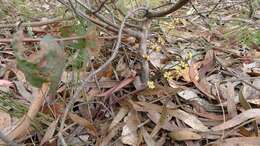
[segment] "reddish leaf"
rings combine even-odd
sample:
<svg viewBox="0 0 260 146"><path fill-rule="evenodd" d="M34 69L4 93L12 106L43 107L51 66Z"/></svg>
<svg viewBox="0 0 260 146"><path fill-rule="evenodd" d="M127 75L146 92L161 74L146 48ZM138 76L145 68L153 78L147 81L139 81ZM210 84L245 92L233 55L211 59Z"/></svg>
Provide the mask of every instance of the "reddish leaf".
<svg viewBox="0 0 260 146"><path fill-rule="evenodd" d="M204 60L200 62L194 63L191 65L189 73L191 81L192 81L199 90L212 99L216 99L215 98L212 94L211 96L211 87L207 80L206 81L205 74L211 70L214 65L213 58L213 51L208 51Z"/></svg>
<svg viewBox="0 0 260 146"><path fill-rule="evenodd" d="M85 127L86 128L88 133L93 134L91 135L95 136L97 135L97 131L95 127L91 122L86 119L79 116L77 114L69 113L69 118L70 116L71 120L80 125Z"/></svg>
<svg viewBox="0 0 260 146"><path fill-rule="evenodd" d="M99 97L106 96L110 96L114 93L118 91L127 85L134 81L136 74L134 73L133 75L125 79L113 87L103 93L102 93L98 95L95 95Z"/></svg>
<svg viewBox="0 0 260 146"><path fill-rule="evenodd" d="M0 82L0 86L12 86L12 82L11 82L7 80L2 80L1 78Z"/></svg>

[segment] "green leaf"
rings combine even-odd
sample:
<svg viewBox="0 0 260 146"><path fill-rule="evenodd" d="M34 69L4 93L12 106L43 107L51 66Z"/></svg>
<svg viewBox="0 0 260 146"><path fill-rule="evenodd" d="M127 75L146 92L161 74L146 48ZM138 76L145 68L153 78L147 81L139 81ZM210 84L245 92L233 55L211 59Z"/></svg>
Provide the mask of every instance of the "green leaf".
<svg viewBox="0 0 260 146"><path fill-rule="evenodd" d="M258 31L260 30L256 31L252 34L253 40L253 41L256 45L260 45L260 31Z"/></svg>
<svg viewBox="0 0 260 146"><path fill-rule="evenodd" d="M47 82L47 78L46 78L42 75L41 74L41 73L38 67L37 68L37 64L34 64L25 60L26 59L21 59L17 58L17 65L18 69L22 71L23 72L25 76L27 81L33 86L40 88L43 83L46 82Z"/></svg>
<svg viewBox="0 0 260 146"><path fill-rule="evenodd" d="M41 59L41 62L45 62L43 66L42 64L40 67L41 72L48 77L50 83L50 94L55 93L55 92L58 87L58 85L66 63L66 58L63 47L57 43L53 37L48 35L47 35L41 40L40 45L42 50L43 48L45 52Z"/></svg>
<svg viewBox="0 0 260 146"><path fill-rule="evenodd" d="M47 35L42 38L40 42L40 50L33 55L34 57L29 58L23 55L26 50L26 49L22 44L21 38L24 37L20 34L16 34L13 44L13 46L16 56L18 70L19 68L25 75L27 81L33 86L40 88L44 82L49 82L50 84L50 89L49 93L51 94L55 93L55 92L57 88L63 71L66 63L66 58L65 53L62 45L58 44L54 37Z"/></svg>

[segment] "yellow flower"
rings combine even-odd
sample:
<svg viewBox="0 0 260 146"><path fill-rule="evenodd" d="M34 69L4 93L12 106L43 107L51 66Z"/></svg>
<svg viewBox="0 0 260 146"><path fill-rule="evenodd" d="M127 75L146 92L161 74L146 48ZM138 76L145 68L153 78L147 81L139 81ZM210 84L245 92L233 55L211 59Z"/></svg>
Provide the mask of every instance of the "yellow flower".
<svg viewBox="0 0 260 146"><path fill-rule="evenodd" d="M150 56L146 55L143 55L143 58L147 61L151 60L150 59Z"/></svg>
<svg viewBox="0 0 260 146"><path fill-rule="evenodd" d="M189 51L188 54L188 59L192 59L193 55L192 52Z"/></svg>
<svg viewBox="0 0 260 146"><path fill-rule="evenodd" d="M180 65L182 68L187 68L188 66L188 64L186 62L182 61L181 60Z"/></svg>
<svg viewBox="0 0 260 146"><path fill-rule="evenodd" d="M159 52L161 49L161 47L157 44L152 42L150 46L153 50Z"/></svg>
<svg viewBox="0 0 260 146"><path fill-rule="evenodd" d="M164 75L164 79L165 77L168 81L173 79L172 73L170 72L165 72Z"/></svg>
<svg viewBox="0 0 260 146"><path fill-rule="evenodd" d="M148 88L153 89L155 88L155 85L153 81L148 81L147 84Z"/></svg>
<svg viewBox="0 0 260 146"><path fill-rule="evenodd" d="M180 24L181 23L181 19L180 18L176 18L172 21L176 24Z"/></svg>
<svg viewBox="0 0 260 146"><path fill-rule="evenodd" d="M180 65L176 65L178 66L175 66L176 77L177 79L181 76L182 72L182 67Z"/></svg>
<svg viewBox="0 0 260 146"><path fill-rule="evenodd" d="M158 38L158 42L162 45L165 45L165 41L160 35Z"/></svg>

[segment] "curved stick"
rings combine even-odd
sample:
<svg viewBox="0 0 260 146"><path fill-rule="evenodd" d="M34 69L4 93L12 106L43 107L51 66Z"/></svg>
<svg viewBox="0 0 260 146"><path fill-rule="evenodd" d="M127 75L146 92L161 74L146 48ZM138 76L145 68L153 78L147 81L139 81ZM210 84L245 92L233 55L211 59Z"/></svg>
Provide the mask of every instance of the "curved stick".
<svg viewBox="0 0 260 146"><path fill-rule="evenodd" d="M25 134L28 130L30 126L31 120L33 120L40 109L44 101L44 99L48 91L49 87L50 86L46 83L44 83L40 89L38 91L38 95L33 101L28 111L24 116L19 122L14 130L9 133L8 133L7 137L11 140L12 140L21 136Z"/></svg>

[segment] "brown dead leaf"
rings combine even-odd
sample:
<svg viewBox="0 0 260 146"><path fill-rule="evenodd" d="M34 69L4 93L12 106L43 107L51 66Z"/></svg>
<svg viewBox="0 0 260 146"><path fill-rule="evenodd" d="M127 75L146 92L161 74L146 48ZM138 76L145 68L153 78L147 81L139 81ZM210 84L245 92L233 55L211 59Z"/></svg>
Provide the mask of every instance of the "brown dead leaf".
<svg viewBox="0 0 260 146"><path fill-rule="evenodd" d="M236 138L232 138L226 139L216 144L213 145L215 146L258 146L260 145L260 141L259 137L234 137Z"/></svg>
<svg viewBox="0 0 260 146"><path fill-rule="evenodd" d="M182 90L181 88L174 88L166 86L158 85L160 84L155 84L155 88L153 89L147 88L139 93L138 94L138 95L147 96L151 96L155 95L159 96L168 95L173 95L178 94L176 93Z"/></svg>
<svg viewBox="0 0 260 146"><path fill-rule="evenodd" d="M11 126L11 116L7 113L3 111L0 111L0 128L1 132L3 129L8 127Z"/></svg>
<svg viewBox="0 0 260 146"><path fill-rule="evenodd" d="M169 131L174 131L178 129L177 125L173 122L171 122L169 121L173 118L170 116L167 117L167 118L161 126L162 129ZM161 114L158 112L152 111L148 111L148 116L154 123L158 123L160 120Z"/></svg>
<svg viewBox="0 0 260 146"><path fill-rule="evenodd" d="M98 73L97 76L98 77L104 77L111 78L113 75L113 68L112 64L109 64L103 71Z"/></svg>
<svg viewBox="0 0 260 146"><path fill-rule="evenodd" d="M24 84L24 82L18 81L14 81L15 86L16 86L18 91L21 95L22 97L28 101L32 102L34 97L33 96L28 90L28 88L27 90Z"/></svg>
<svg viewBox="0 0 260 146"><path fill-rule="evenodd" d="M149 56L149 60L154 67L157 68L163 68L161 67L166 66L162 63L162 59L163 60L167 57L164 55L160 52L159 52L154 51L150 53Z"/></svg>
<svg viewBox="0 0 260 146"><path fill-rule="evenodd" d="M144 140L147 145L148 146L156 146L156 142L154 141L152 137L143 126L141 129L141 130Z"/></svg>
<svg viewBox="0 0 260 146"><path fill-rule="evenodd" d="M182 110L175 110L171 112L168 112L173 116L181 120L188 125L194 129L200 131L205 132L210 130L197 118L197 117Z"/></svg>
<svg viewBox="0 0 260 146"><path fill-rule="evenodd" d="M85 38L86 40L86 46L88 50L89 55L94 57L98 57L98 56L100 52L101 46L104 43L99 39L98 38L97 29L95 25L91 25L91 27L89 27Z"/></svg>
<svg viewBox="0 0 260 146"><path fill-rule="evenodd" d="M117 135L119 130L122 126L122 124L118 124L112 128L104 138L103 137L100 143L101 144L97 144L101 146L106 146L110 143L112 138L116 135Z"/></svg>
<svg viewBox="0 0 260 146"><path fill-rule="evenodd" d="M123 128L122 132L121 136L122 134L122 140L121 138L122 143L127 144L133 146L138 146L139 144L138 145L139 141L139 138L137 130L139 129L137 129L139 122L139 120L137 116L137 112L133 110L129 112L127 117L125 117L124 122L125 120L126 124Z"/></svg>
<svg viewBox="0 0 260 146"><path fill-rule="evenodd" d="M78 114L69 113L69 116L71 120L80 125L85 127L87 130L87 132L94 136L98 135L97 134L97 130L93 124L89 121L88 120L77 115Z"/></svg>
<svg viewBox="0 0 260 146"><path fill-rule="evenodd" d="M207 72L211 71L212 67L214 67L213 58L213 51L211 50L212 51L208 51L204 60L203 61L191 64L191 66L189 72L190 78L191 80L198 89L206 95L212 99L216 99L215 98L212 94L211 96L211 87L208 81L206 80L205 75Z"/></svg>
<svg viewBox="0 0 260 146"><path fill-rule="evenodd" d="M255 89L246 84L244 84L244 89L243 87L242 93L246 100L247 99L252 99L256 98L260 96L260 91L258 91ZM258 87L260 87L260 79L255 79L253 82L253 86Z"/></svg>
<svg viewBox="0 0 260 146"><path fill-rule="evenodd" d="M58 118L50 124L45 133L40 143L40 146L41 146L50 140L53 136L59 120L59 118Z"/></svg>
<svg viewBox="0 0 260 146"><path fill-rule="evenodd" d="M222 124L216 126L211 129L214 131L224 130L230 128L231 128L235 126L237 126L242 123L245 122L250 119L260 117L260 109L250 109L246 111L245 111L231 119Z"/></svg>
<svg viewBox="0 0 260 146"><path fill-rule="evenodd" d="M0 86L9 86L7 87L12 86L12 82L8 81L9 80L0 79Z"/></svg>
<svg viewBox="0 0 260 146"><path fill-rule="evenodd" d="M42 111L43 113L53 115L55 117L59 117L57 116L62 115L63 110L65 107L64 103L60 103L56 102L57 103L50 104L52 105L44 106Z"/></svg>
<svg viewBox="0 0 260 146"><path fill-rule="evenodd" d="M119 61L116 67L116 70L119 75L123 77L129 77L131 74L132 73L130 69L126 63L124 62L123 57L119 60Z"/></svg>
<svg viewBox="0 0 260 146"><path fill-rule="evenodd" d="M169 136L174 140L178 141L193 140L198 140L202 138L199 134L196 133L191 130L187 129L180 129L176 131L174 131L169 133Z"/></svg>
<svg viewBox="0 0 260 146"><path fill-rule="evenodd" d="M111 123L109 128L110 130L115 126L118 124L119 124L119 123L125 116L128 112L128 109L127 109L123 107L121 107L119 111L115 117L114 117L112 122Z"/></svg>
<svg viewBox="0 0 260 146"><path fill-rule="evenodd" d="M95 95L100 97L105 96L110 96L114 93L118 91L127 85L134 81L135 77L136 74L134 73L133 72L132 76L129 77L125 79L113 87L103 93L99 94L100 95Z"/></svg>
<svg viewBox="0 0 260 146"><path fill-rule="evenodd" d="M186 82L191 82L190 75L189 74L189 70L190 70L188 66L187 68L186 68L182 70L181 71L181 75Z"/></svg>
<svg viewBox="0 0 260 146"><path fill-rule="evenodd" d="M167 113L167 109L165 103L163 106L162 113L161 111L160 117L157 123L156 124L156 125L153 129L151 135L153 137L158 133L164 124L170 120L170 118L168 121L168 117L173 118L171 116L167 116L170 114Z"/></svg>
<svg viewBox="0 0 260 146"><path fill-rule="evenodd" d="M168 112L171 116L176 117L176 118L181 120L188 125L194 129L200 131L204 132L209 130L198 118L193 115L190 114L182 110L178 109L168 108L167 106L167 114ZM161 113L162 113L163 109L163 107L158 105L145 102L134 102L132 103L135 110L140 111L147 112L151 111L155 111Z"/></svg>

